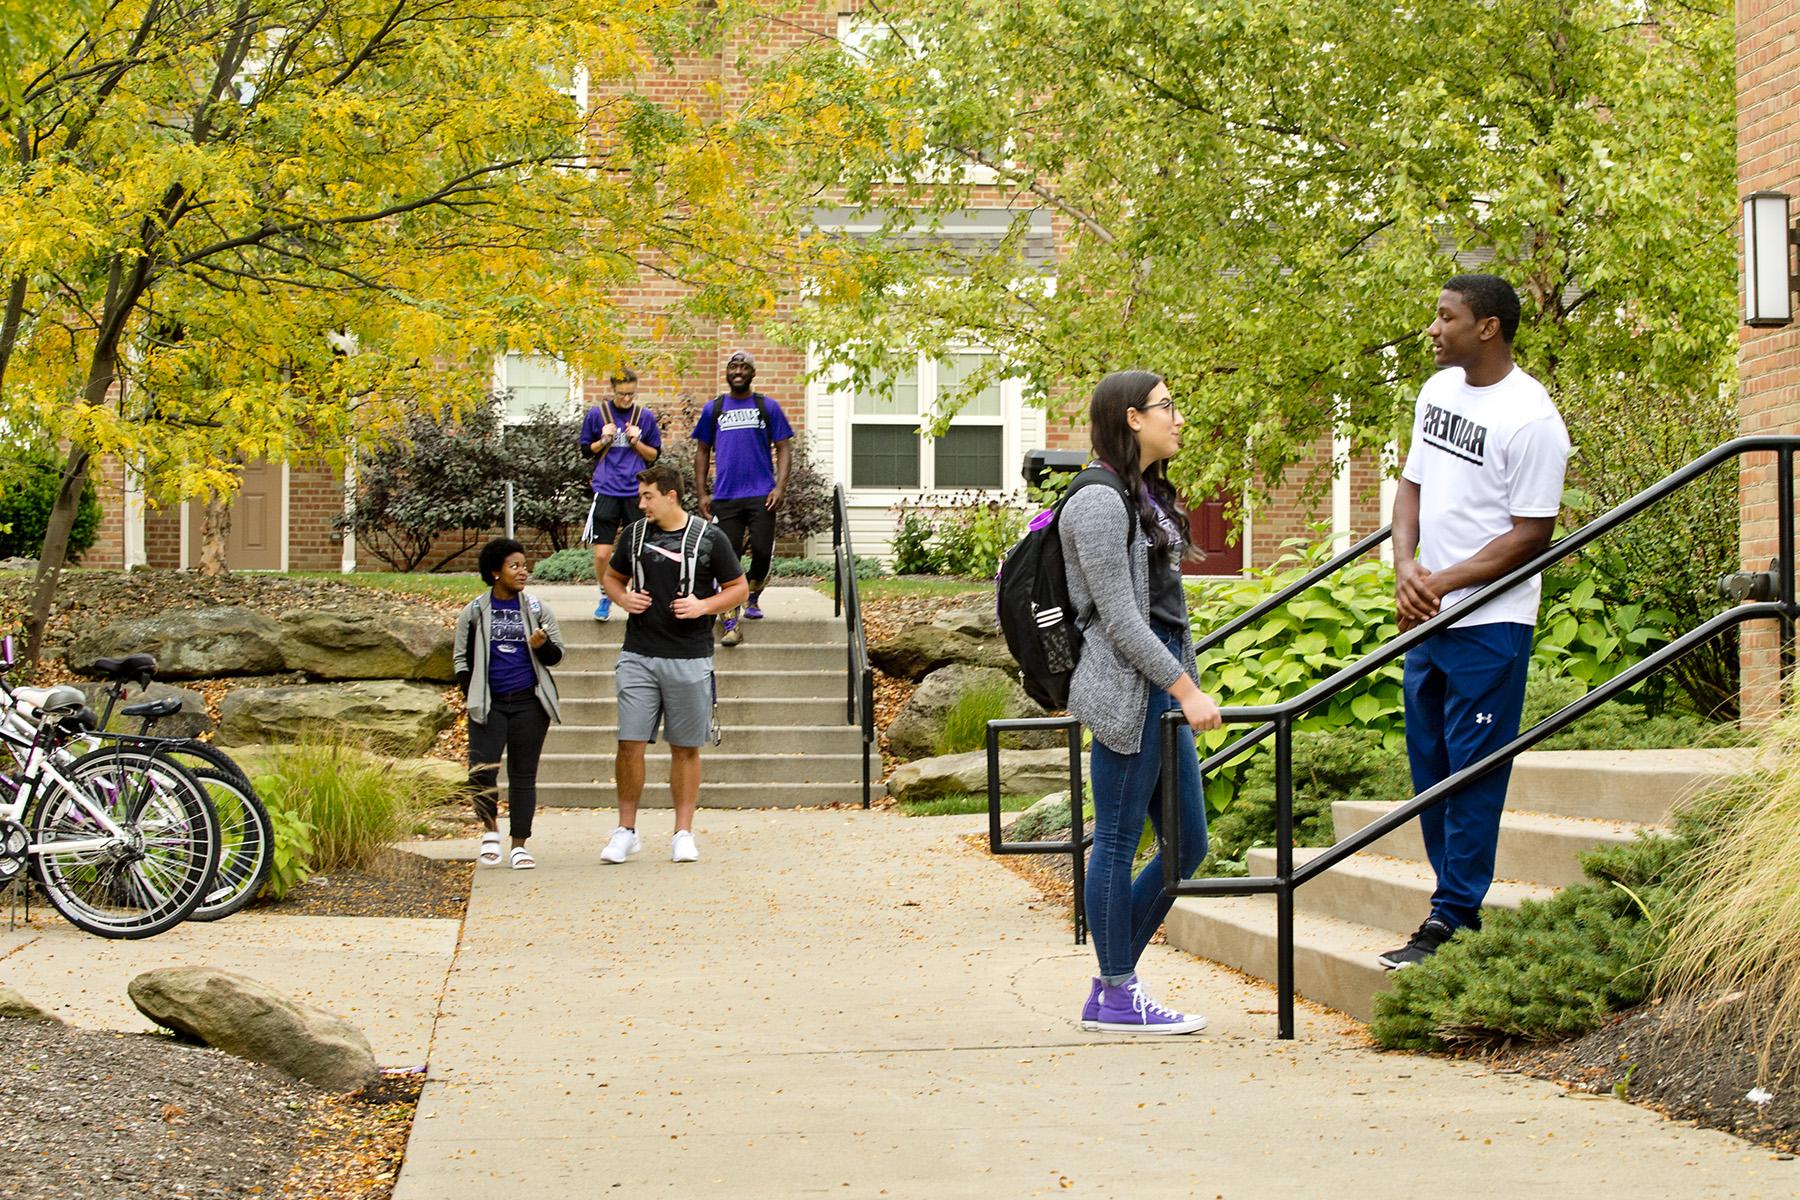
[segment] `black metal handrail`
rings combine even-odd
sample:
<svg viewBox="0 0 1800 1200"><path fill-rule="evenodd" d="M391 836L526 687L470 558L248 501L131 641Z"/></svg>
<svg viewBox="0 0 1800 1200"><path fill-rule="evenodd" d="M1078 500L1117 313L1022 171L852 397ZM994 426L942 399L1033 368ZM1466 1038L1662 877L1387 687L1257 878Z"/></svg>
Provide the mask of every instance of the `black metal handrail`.
<svg viewBox="0 0 1800 1200"><path fill-rule="evenodd" d="M1393 639L1294 698L1272 705L1229 707L1221 711L1226 724L1256 724L1256 728L1207 757L1201 764L1202 777L1273 735L1275 739L1276 823L1276 875L1244 878L1179 879L1175 854L1164 854L1166 893L1175 896L1275 894L1277 902L1278 1037L1294 1037L1293 893L1297 887L1445 799L1449 794L1511 761L1514 757L1727 629L1751 620L1774 619L1781 625L1781 670L1784 678L1791 664L1796 617L1794 454L1800 447L1800 435L1753 435L1726 442L1546 548L1543 552L1454 606ZM1494 751L1319 854L1298 870L1293 867L1292 806L1292 740L1294 723L1312 709L1374 673L1405 652L1648 509L1724 462L1755 452L1777 453L1778 517L1777 550L1778 600L1741 605L1714 616ZM1180 713L1166 713L1161 732L1163 838L1171 845L1180 845L1180 815L1174 769ZM1349 563L1388 536L1384 528L1274 597L1283 603ZM1209 646L1277 606L1268 601L1204 641Z"/></svg>
<svg viewBox="0 0 1800 1200"><path fill-rule="evenodd" d="M862 737L862 808L869 809L871 799L871 753L876 741L873 684L857 585L856 561L851 540L844 487L840 483L833 488L834 617L843 616L846 624L847 654L847 722L860 725Z"/></svg>
<svg viewBox="0 0 1800 1200"><path fill-rule="evenodd" d="M986 737L989 834L989 851L996 855L1069 854L1071 859L1074 931L1076 944L1085 944L1087 928L1083 902L1086 849L1092 844L1092 834L1084 828L1085 791L1081 763L1081 724L1077 718L1063 717L999 719L988 721ZM1001 827L1001 793L1000 734L1007 730L1060 729L1066 733L1069 759L1070 838L1065 841L1004 841Z"/></svg>

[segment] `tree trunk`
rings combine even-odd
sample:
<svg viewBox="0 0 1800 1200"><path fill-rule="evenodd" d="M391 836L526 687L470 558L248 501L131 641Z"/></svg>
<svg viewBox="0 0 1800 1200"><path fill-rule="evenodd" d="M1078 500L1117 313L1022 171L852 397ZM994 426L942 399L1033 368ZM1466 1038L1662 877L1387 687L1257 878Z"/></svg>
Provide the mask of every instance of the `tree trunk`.
<svg viewBox="0 0 1800 1200"><path fill-rule="evenodd" d="M204 507L198 567L200 574L208 578L219 578L227 573L226 544L231 522L231 510L228 497L214 495L208 498Z"/></svg>
<svg viewBox="0 0 1800 1200"><path fill-rule="evenodd" d="M71 533L78 511L79 501L87 482L90 460L87 450L77 445L72 447L61 476L61 483L48 520L44 542L40 552L31 612L26 632L25 661L35 663L41 656L43 636L66 557Z"/></svg>

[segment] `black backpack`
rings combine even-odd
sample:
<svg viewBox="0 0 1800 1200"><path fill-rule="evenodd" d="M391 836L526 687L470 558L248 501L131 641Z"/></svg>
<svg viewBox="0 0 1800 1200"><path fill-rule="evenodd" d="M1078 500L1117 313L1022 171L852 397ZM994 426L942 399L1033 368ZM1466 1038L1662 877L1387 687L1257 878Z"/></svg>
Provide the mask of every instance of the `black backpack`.
<svg viewBox="0 0 1800 1200"><path fill-rule="evenodd" d="M995 582L998 621L1026 693L1044 708L1055 711L1066 710L1071 679L1080 656L1083 636L1067 584L1058 526L1061 510L1078 490L1093 485L1110 486L1124 498L1125 490L1117 475L1107 467L1091 466L1077 473L1056 505L1033 518L1026 533L1003 558ZM1127 540L1135 533L1135 522L1128 531Z"/></svg>

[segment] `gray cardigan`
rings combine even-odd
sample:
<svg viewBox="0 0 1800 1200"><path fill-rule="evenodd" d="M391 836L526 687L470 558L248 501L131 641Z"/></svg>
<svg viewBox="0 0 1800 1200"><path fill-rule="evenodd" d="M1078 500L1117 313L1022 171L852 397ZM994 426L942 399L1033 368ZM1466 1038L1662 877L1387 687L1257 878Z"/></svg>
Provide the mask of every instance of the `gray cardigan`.
<svg viewBox="0 0 1800 1200"><path fill-rule="evenodd" d="M470 720L484 724L490 711L488 660L491 631L490 592L485 592L465 606L458 618L453 649L454 672L459 682L467 678L466 709ZM553 722L561 722L557 693L548 667L562 658L565 648L558 623L552 611L534 597L521 593L521 614L528 639L536 628L543 628L549 641L530 655L535 678L534 694Z"/></svg>
<svg viewBox="0 0 1800 1200"><path fill-rule="evenodd" d="M1067 501L1058 520L1068 586L1078 612L1085 614L1083 650L1070 684L1069 712L1088 726L1096 739L1117 753L1138 753L1151 685L1166 691L1184 670L1198 683L1192 634L1184 621L1182 658L1178 662L1149 626L1149 545L1140 528L1127 539L1131 519L1122 495L1109 486L1086 486Z"/></svg>

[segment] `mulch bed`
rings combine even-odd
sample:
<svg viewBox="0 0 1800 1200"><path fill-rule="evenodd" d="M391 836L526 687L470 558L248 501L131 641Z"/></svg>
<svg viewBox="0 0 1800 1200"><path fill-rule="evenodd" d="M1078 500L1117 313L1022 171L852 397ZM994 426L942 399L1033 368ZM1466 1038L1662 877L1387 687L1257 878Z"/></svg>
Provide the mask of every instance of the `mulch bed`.
<svg viewBox="0 0 1800 1200"><path fill-rule="evenodd" d="M258 902L254 911L286 916L334 916L462 919L466 908L474 870L473 862L436 860L390 848L365 869L336 871L312 877L281 900Z"/></svg>
<svg viewBox="0 0 1800 1200"><path fill-rule="evenodd" d="M1551 1046L1509 1051L1494 1058L1496 1065L1560 1083L1573 1090L1613 1096L1654 1109L1670 1117L1721 1130L1790 1156L1800 1152L1800 1071L1783 1069L1792 1046L1777 1044L1768 1075L1759 1070L1763 1042L1743 1004L1731 999L1703 1011L1691 1002L1652 1002L1579 1039Z"/></svg>

